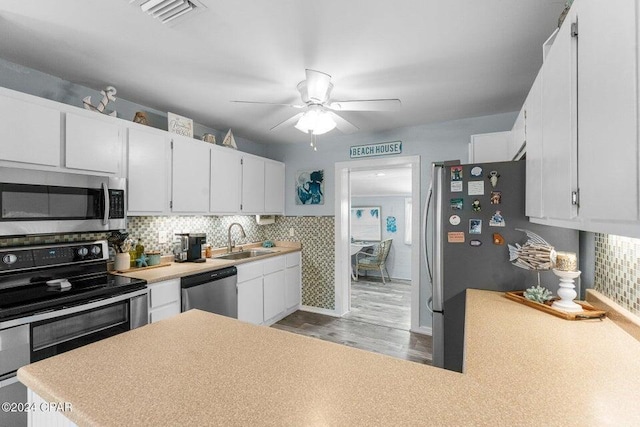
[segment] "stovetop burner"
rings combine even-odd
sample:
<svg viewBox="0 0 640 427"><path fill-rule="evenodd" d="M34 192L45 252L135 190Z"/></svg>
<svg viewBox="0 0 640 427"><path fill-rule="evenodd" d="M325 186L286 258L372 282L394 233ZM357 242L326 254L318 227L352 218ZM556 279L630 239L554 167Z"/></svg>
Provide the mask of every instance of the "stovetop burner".
<svg viewBox="0 0 640 427"><path fill-rule="evenodd" d="M0 264L4 264L0 276L0 320L3 321L47 311L56 310L146 288L145 280L132 279L127 277L110 275L107 270L106 242L101 241L90 244L71 244L42 247L26 247L0 250ZM67 279L71 284L70 288L59 288L48 286L45 282L57 279ZM62 254L57 261L52 263L52 254ZM99 250L85 251L88 246L92 248L99 247ZM82 257L81 255L93 252L93 256ZM95 259L97 252L101 259ZM24 266L26 259L30 265ZM47 257L39 261L40 256Z"/></svg>

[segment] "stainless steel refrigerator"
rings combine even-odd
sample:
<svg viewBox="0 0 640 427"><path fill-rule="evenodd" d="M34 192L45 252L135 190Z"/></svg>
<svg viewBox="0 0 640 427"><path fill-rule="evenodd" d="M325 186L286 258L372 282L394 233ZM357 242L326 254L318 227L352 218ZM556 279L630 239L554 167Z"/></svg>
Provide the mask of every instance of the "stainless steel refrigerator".
<svg viewBox="0 0 640 427"><path fill-rule="evenodd" d="M525 233L515 229L526 229L538 234L558 250L578 252L578 233L574 230L531 224L525 214L525 161L457 165L450 162L433 165L432 181L425 211L425 237L426 257L432 289L432 298L426 304L433 313L433 365L458 372L463 372L465 292L468 288L501 291L523 290L537 283L537 274L511 265L507 244L526 243L527 237ZM541 284L556 293L559 281L551 271L541 272Z"/></svg>

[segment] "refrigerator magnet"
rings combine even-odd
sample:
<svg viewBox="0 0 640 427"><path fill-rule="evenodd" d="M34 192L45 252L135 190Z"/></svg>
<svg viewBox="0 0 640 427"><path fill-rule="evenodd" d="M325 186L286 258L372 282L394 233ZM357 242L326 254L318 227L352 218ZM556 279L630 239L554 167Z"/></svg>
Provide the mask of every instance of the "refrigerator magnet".
<svg viewBox="0 0 640 427"><path fill-rule="evenodd" d="M495 170L489 172L488 177L493 188L497 187L498 179L500 176L500 174Z"/></svg>
<svg viewBox="0 0 640 427"><path fill-rule="evenodd" d="M461 181L451 181L451 186L450 191L453 192L462 192L463 190L463 182Z"/></svg>
<svg viewBox="0 0 640 427"><path fill-rule="evenodd" d="M484 195L484 181L469 181L468 184L468 195Z"/></svg>
<svg viewBox="0 0 640 427"><path fill-rule="evenodd" d="M448 243L464 243L465 241L465 237L464 232L448 232L447 235Z"/></svg>
<svg viewBox="0 0 640 427"><path fill-rule="evenodd" d="M456 226L460 224L461 220L461 218L457 215L454 214L449 217L449 223L454 226Z"/></svg>
<svg viewBox="0 0 640 427"><path fill-rule="evenodd" d="M469 234L481 234L482 230L482 220L480 219L470 219L469 222Z"/></svg>
<svg viewBox="0 0 640 427"><path fill-rule="evenodd" d="M491 191L490 196L490 203L493 204L501 204L501 191Z"/></svg>
<svg viewBox="0 0 640 427"><path fill-rule="evenodd" d="M470 240L469 244L473 247L478 247L482 245L482 241L481 241L477 239L472 239L474 240Z"/></svg>
<svg viewBox="0 0 640 427"><path fill-rule="evenodd" d="M451 169L451 180L454 181L461 181L463 178L463 167L461 166L452 166Z"/></svg>
<svg viewBox="0 0 640 427"><path fill-rule="evenodd" d="M461 198L452 198L454 199L450 199L450 205L451 209L456 210L462 210L463 208L463 199Z"/></svg>
<svg viewBox="0 0 640 427"><path fill-rule="evenodd" d="M470 173L472 177L481 177L483 172L483 170L480 166L476 166L471 169Z"/></svg>
<svg viewBox="0 0 640 427"><path fill-rule="evenodd" d="M500 233L493 233L492 240L493 238L493 243L496 245L504 245L505 243L505 241L503 237Z"/></svg>
<svg viewBox="0 0 640 427"><path fill-rule="evenodd" d="M475 212L480 212L481 210L481 204L479 200L477 199L475 199L472 203L472 210Z"/></svg>
<svg viewBox="0 0 640 427"><path fill-rule="evenodd" d="M496 227L505 227L505 221L502 215L500 210L497 210L492 216L489 221L489 226Z"/></svg>

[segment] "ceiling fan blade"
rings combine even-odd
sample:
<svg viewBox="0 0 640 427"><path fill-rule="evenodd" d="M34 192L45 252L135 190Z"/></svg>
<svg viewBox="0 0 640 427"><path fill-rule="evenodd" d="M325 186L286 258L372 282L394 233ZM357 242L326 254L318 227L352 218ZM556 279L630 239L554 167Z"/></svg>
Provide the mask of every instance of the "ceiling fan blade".
<svg viewBox="0 0 640 427"><path fill-rule="evenodd" d="M314 103L322 103L327 100L331 89L333 87L331 83L331 76L325 73L309 69L306 69L306 85L307 95L310 101Z"/></svg>
<svg viewBox="0 0 640 427"><path fill-rule="evenodd" d="M394 111L400 109L401 105L401 101L398 99L377 99L373 100L362 100L340 101L334 101L325 106L328 108L335 111Z"/></svg>
<svg viewBox="0 0 640 427"><path fill-rule="evenodd" d="M247 101L237 100L233 100L229 102L237 103L248 104L269 105L284 106L300 109L306 107L306 105L287 104L283 103L262 102L256 101Z"/></svg>
<svg viewBox="0 0 640 427"><path fill-rule="evenodd" d="M359 128L340 116L336 114L331 111L326 111L332 118L336 122L336 126L339 131L346 134L350 134L355 132L359 130Z"/></svg>
<svg viewBox="0 0 640 427"><path fill-rule="evenodd" d="M287 119L271 128L270 130L272 131L277 129L283 127L289 126L295 124L301 118L304 113L301 112L288 119Z"/></svg>

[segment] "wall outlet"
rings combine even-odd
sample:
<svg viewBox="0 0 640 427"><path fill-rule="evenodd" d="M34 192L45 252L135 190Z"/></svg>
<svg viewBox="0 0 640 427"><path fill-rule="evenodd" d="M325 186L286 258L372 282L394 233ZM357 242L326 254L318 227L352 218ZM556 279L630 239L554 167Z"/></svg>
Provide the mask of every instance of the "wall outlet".
<svg viewBox="0 0 640 427"><path fill-rule="evenodd" d="M292 226L289 230L289 236L292 237L295 235L295 231L293 227Z"/></svg>
<svg viewBox="0 0 640 427"><path fill-rule="evenodd" d="M171 236L170 232L162 230L158 232L158 243L163 244L170 242L171 238Z"/></svg>

